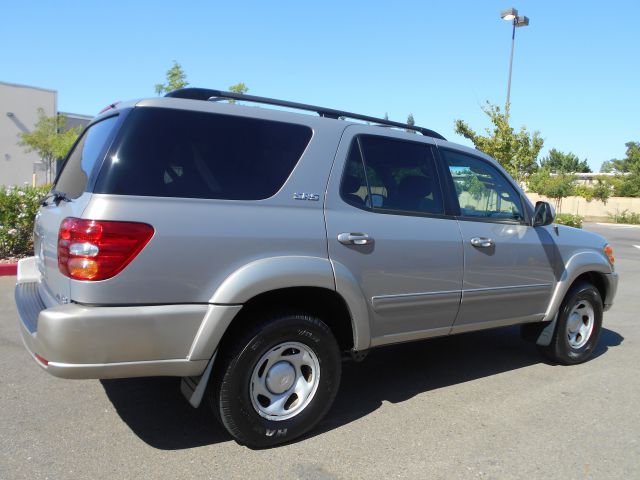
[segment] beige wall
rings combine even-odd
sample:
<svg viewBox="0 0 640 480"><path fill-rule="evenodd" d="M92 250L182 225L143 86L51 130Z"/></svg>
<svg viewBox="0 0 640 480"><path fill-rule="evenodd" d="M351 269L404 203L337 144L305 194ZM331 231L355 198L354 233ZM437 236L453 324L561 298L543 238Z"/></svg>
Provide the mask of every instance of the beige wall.
<svg viewBox="0 0 640 480"><path fill-rule="evenodd" d="M568 197L563 199L559 213L564 213L577 214L583 216L586 220L597 221L605 221L609 220L608 213L621 212L625 210L636 213L640 213L640 198L622 197L613 197L609 198L606 205L602 202L594 199L590 203L581 197ZM547 201L555 206L555 200L551 199L530 192L526 194L530 200L534 203L539 200Z"/></svg>
<svg viewBox="0 0 640 480"><path fill-rule="evenodd" d="M35 167L37 178L37 183L42 185L46 180L45 172L39 167L41 164L39 156L34 152L26 153L23 147L16 145L19 139L18 134L32 130L37 120L37 108L42 107L48 117L57 113L57 95L56 91L0 82L0 185L22 185L26 183L31 184Z"/></svg>

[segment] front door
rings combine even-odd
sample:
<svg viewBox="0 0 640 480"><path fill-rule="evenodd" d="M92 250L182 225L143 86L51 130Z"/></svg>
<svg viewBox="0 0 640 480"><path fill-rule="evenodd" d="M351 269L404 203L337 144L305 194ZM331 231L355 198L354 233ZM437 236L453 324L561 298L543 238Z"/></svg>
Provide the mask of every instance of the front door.
<svg viewBox="0 0 640 480"><path fill-rule="evenodd" d="M367 302L371 324L372 346L395 342L448 334L457 314L461 296L463 252L459 228L454 216L446 211L431 139L417 136L415 141L408 140L406 134L391 132L384 136L370 135L371 128L350 125L346 130L340 145L330 179L326 203L326 214L329 256L337 271L346 268L354 278Z"/></svg>
<svg viewBox="0 0 640 480"><path fill-rule="evenodd" d="M543 319L556 281L553 268L555 252L553 241L546 231L535 228L528 224L520 193L500 170L484 159L453 150L439 149L449 170L460 208L459 224L463 240L465 263L462 302L452 333L516 323L532 322Z"/></svg>

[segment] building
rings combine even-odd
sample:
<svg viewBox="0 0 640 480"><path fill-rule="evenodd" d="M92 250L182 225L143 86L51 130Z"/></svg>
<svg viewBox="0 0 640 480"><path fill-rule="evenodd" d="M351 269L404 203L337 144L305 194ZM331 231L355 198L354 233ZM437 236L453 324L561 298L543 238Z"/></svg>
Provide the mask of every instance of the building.
<svg viewBox="0 0 640 480"><path fill-rule="evenodd" d="M0 82L0 186L32 184L39 185L47 183L47 175L46 166L35 152L26 153L25 148L18 145L20 133L31 131L38 119L38 108L42 108L46 116L58 115L57 95L57 91L43 88ZM64 113L67 118L67 127L86 126L92 117L83 115Z"/></svg>

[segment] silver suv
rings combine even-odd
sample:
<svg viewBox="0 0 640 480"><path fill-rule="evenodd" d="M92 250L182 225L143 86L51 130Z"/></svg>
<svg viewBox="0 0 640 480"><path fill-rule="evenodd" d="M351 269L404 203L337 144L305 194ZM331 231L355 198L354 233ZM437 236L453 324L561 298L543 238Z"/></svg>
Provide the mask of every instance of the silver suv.
<svg viewBox="0 0 640 480"><path fill-rule="evenodd" d="M599 339L603 312L611 306L617 285L613 253L602 236L553 224L554 212L547 202L532 206L518 186L493 159L475 150L451 143L432 130L330 109L221 91L188 88L157 98L112 105L93 120L75 145L37 215L34 234L35 256L20 261L15 294L25 346L39 365L53 375L65 378L109 378L162 375L183 377L181 390L195 408L204 397L234 439L251 447L267 447L292 440L314 427L329 409L339 388L342 357L363 358L369 348L515 324L554 362L571 365L589 359ZM280 108L260 108L217 101L222 99L276 105ZM290 109L313 111L320 116L294 112Z"/></svg>

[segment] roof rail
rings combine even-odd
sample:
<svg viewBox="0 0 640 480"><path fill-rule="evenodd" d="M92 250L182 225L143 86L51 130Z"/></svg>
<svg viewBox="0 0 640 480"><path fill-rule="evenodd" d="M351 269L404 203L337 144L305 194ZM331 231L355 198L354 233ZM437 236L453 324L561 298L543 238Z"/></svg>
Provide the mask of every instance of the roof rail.
<svg viewBox="0 0 640 480"><path fill-rule="evenodd" d="M337 119L342 117L370 122L377 124L411 130L418 132L425 136L446 140L443 136L432 130L421 127L374 117L338 110L294 102L232 92L201 88L183 88L168 93L164 96L166 97L210 101L215 101L223 99L229 99L274 105L295 109L315 112L322 117Z"/></svg>

